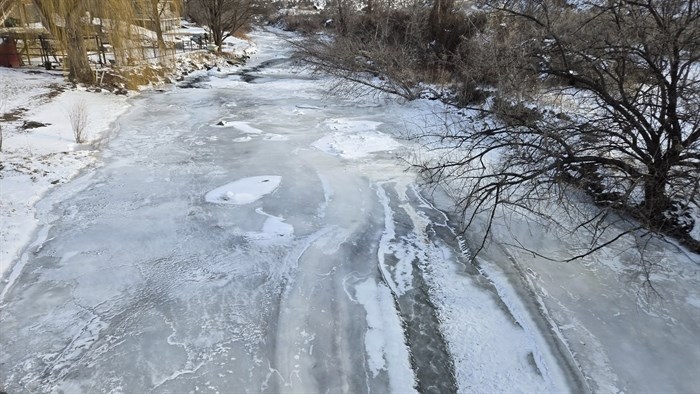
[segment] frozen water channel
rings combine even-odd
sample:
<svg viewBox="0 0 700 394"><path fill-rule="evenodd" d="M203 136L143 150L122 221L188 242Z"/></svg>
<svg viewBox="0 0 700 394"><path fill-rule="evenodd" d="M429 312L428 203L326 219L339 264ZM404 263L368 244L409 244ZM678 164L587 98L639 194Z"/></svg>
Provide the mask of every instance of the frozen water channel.
<svg viewBox="0 0 700 394"><path fill-rule="evenodd" d="M37 206L43 225L0 288L0 389L10 392L123 392L127 393L248 392L377 392L558 392L573 389L575 381L546 331L528 317L526 305L516 314L476 269L469 269L443 215L421 196L413 175L397 157L406 146L398 137L416 109L372 99L351 99L327 95L323 81L292 69L284 43L270 33L259 32L253 37L261 49L245 71L232 76L214 72L192 75L188 83L164 93L146 93L133 101L133 108L118 121L119 130L105 149L103 164L50 194Z"/></svg>

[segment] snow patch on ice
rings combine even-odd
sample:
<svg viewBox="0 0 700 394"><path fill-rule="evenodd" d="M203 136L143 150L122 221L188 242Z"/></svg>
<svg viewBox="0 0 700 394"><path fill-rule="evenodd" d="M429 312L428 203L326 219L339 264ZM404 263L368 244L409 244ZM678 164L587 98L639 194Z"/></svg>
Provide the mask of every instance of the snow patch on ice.
<svg viewBox="0 0 700 394"><path fill-rule="evenodd" d="M525 332L502 311L495 299L482 289L473 280L456 270L452 262L454 258L446 245L435 245L439 247L432 252L430 268L431 274L428 281L433 291L431 298L437 305L443 331L455 363L456 375L460 392L507 392L517 388L517 392L564 392L566 386L553 387L549 374L542 378L528 359L528 353L534 354L538 349ZM537 362L537 367L542 373L542 365Z"/></svg>
<svg viewBox="0 0 700 394"><path fill-rule="evenodd" d="M265 213L262 209L258 208L256 212L267 217L267 218L263 225L262 233L281 237L293 235L294 231L294 227L290 224L284 223L284 218L272 215Z"/></svg>
<svg viewBox="0 0 700 394"><path fill-rule="evenodd" d="M208 192L204 197L207 202L218 204L241 205L249 204L260 199L262 197L275 191L281 182L281 176L256 176L237 180Z"/></svg>
<svg viewBox="0 0 700 394"><path fill-rule="evenodd" d="M366 120L356 120L341 118L338 119L331 119L324 122L327 125L333 130L349 132L359 132L363 131L376 130L383 122L370 121Z"/></svg>
<svg viewBox="0 0 700 394"><path fill-rule="evenodd" d="M389 199L382 185L380 183L377 187L377 196L384 209L384 214L385 230L381 237L377 254L378 258L379 268L383 278L394 294L400 296L412 288L412 270L409 261L409 266L407 269L405 265L406 256L397 256L401 261L395 277L391 275L390 270L386 262L386 256L397 251L392 242L396 238L393 212L389 204ZM404 253L399 252L399 254L404 255Z"/></svg>
<svg viewBox="0 0 700 394"><path fill-rule="evenodd" d="M379 122L364 120L341 119L331 119L324 122L333 132L312 143L312 146L326 153L348 159L357 159L365 157L372 153L384 151L390 151L404 146L387 134L377 131L377 128L383 123Z"/></svg>
<svg viewBox="0 0 700 394"><path fill-rule="evenodd" d="M490 267L487 278L466 274L453 253L451 247L440 240L422 244L418 262L430 290L430 299L436 305L442 331L455 364L456 379L459 393L484 392L517 392L521 393L548 392L567 392L567 382L556 358L549 347L525 306L518 298L505 276L494 267ZM402 206L415 224L413 241L429 239L431 225L441 226L447 224L447 216L444 224L433 222L421 211L416 211L407 204ZM414 189L424 208L436 209ZM483 279L489 280L497 293L495 297L483 283ZM498 299L504 303L499 305Z"/></svg>
<svg viewBox="0 0 700 394"><path fill-rule="evenodd" d="M317 216L320 218L324 218L326 214L326 211L330 202L333 198L334 192L332 187L326 178L319 173L316 173L320 181L321 185L323 189L324 197L324 201L320 205L317 211Z"/></svg>
<svg viewBox="0 0 700 394"><path fill-rule="evenodd" d="M698 309L700 309L700 298L692 296L687 296L686 298L686 302L690 305Z"/></svg>
<svg viewBox="0 0 700 394"><path fill-rule="evenodd" d="M388 135L377 131L371 131L367 132L360 132L351 134L336 132L323 137L311 144L312 146L326 153L348 159L357 159L365 157L372 153L384 151L390 151L402 147L400 143Z"/></svg>
<svg viewBox="0 0 700 394"><path fill-rule="evenodd" d="M504 273L494 264L488 261L481 260L480 271L487 277L496 290L500 298L523 330L523 338L529 349L539 372L541 373L548 387L548 392L562 392L567 386L566 379L556 367L558 363L557 359L549 352L548 346L542 334L533 318L527 312L527 307L520 298L513 287L509 284L508 279ZM596 352L600 354L604 352Z"/></svg>
<svg viewBox="0 0 700 394"><path fill-rule="evenodd" d="M266 141L285 141L289 140L289 137L285 135L277 134L268 134L262 137L262 139Z"/></svg>
<svg viewBox="0 0 700 394"><path fill-rule="evenodd" d="M401 322L394 306L394 300L389 288L382 284L377 284L371 277L355 286L355 299L365 308L368 327L365 337L365 348L367 355L367 363L372 376L376 377L382 371L386 371L388 374L391 391L395 393L408 393L415 392L415 377L409 361L409 353L404 340L404 334Z"/></svg>
<svg viewBox="0 0 700 394"><path fill-rule="evenodd" d="M700 207L692 211L692 218L694 222L694 225L693 229L689 232L690 237L691 237L696 240L700 240Z"/></svg>
<svg viewBox="0 0 700 394"><path fill-rule="evenodd" d="M415 243L418 241L412 236L407 239L391 245L391 249L397 260L396 266L393 269L393 277L400 295L405 293L413 288L413 262L418 259L417 253L420 252L410 243Z"/></svg>

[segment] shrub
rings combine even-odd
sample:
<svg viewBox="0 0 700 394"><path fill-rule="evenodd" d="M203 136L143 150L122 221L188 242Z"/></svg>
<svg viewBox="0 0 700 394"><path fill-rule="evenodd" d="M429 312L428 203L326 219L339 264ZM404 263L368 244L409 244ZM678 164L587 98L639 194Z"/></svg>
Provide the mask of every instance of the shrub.
<svg viewBox="0 0 700 394"><path fill-rule="evenodd" d="M88 122L88 118L87 109L86 105L84 101L78 101L69 109L68 114L72 129L74 137L76 143L81 143L85 142L86 138L86 129Z"/></svg>

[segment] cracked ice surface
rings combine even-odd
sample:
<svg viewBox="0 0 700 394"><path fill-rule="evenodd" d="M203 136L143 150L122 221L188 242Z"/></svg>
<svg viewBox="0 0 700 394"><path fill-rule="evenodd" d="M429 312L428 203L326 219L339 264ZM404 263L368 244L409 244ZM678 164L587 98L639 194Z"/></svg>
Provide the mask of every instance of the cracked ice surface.
<svg viewBox="0 0 700 394"><path fill-rule="evenodd" d="M165 93L144 93L118 122L119 132L104 152L104 164L61 187L38 204L42 226L8 284L3 284L0 311L0 389L10 392L300 392L467 392L484 380L495 391L510 391L515 381L523 392L566 391L556 359L526 318L515 321L478 274L448 274L459 267L459 247L439 223L445 219L418 194L413 176L390 152L404 145L397 138L417 109L390 103L328 97L322 82L294 72L286 61L285 46L270 33L255 33L261 51L250 63L269 65L247 71L246 83L240 75L194 75L208 89L174 89ZM439 285L421 277L431 271L449 272ZM464 348L468 347L469 357L449 355ZM453 333L467 332L482 337L462 337ZM450 305L437 311L434 302Z"/></svg>

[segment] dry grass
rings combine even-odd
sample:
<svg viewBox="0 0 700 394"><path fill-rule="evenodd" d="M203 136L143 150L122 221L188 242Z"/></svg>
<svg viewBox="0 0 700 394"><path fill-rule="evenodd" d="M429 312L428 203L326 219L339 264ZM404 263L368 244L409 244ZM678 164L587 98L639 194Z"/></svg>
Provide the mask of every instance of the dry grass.
<svg viewBox="0 0 700 394"><path fill-rule="evenodd" d="M247 25L237 30L233 35L233 37L240 38L238 39L249 40L250 39L247 33L248 33L251 29L249 25Z"/></svg>

